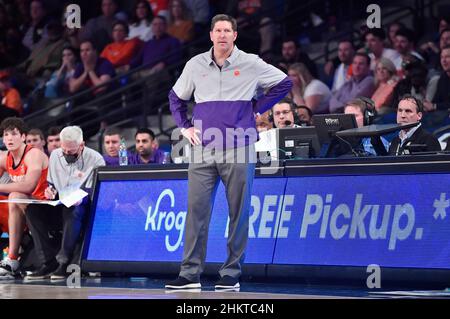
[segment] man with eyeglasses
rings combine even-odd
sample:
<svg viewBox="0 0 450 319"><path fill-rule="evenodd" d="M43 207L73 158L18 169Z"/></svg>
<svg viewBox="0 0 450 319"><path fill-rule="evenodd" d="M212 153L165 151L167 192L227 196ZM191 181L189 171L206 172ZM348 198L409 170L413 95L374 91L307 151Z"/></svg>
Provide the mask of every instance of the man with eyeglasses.
<svg viewBox="0 0 450 319"><path fill-rule="evenodd" d="M83 220L88 208L89 201L88 196L70 208L60 205L56 206L30 205L26 211L27 222L32 234L36 252L41 263L41 267L24 278L28 280L39 280L49 278L53 280L65 279L68 275L66 271L67 266L74 258L76 245L81 233ZM51 152L49 163L48 182L49 186L45 190L45 197L50 200L61 199L83 186L84 190L89 191L92 186L92 170L99 166L104 166L105 162L102 155L84 145L82 129L77 126L67 126L60 132L61 147ZM62 229L62 239L59 247L55 247L55 243L47 234L52 231ZM55 257L54 250L60 249Z"/></svg>
<svg viewBox="0 0 450 319"><path fill-rule="evenodd" d="M283 99L278 103L274 105L272 109L273 121L274 127L278 128L295 127L300 127L296 122L298 121L292 104L287 99Z"/></svg>
<svg viewBox="0 0 450 319"><path fill-rule="evenodd" d="M257 143L255 143L255 150L265 158L265 155L268 154L272 160L278 160L277 129L300 127L299 122L300 120L296 111L296 106L290 98L284 98L275 104L270 111L268 121L272 124L273 128L259 132L259 139ZM265 161L261 158L260 156L260 161Z"/></svg>

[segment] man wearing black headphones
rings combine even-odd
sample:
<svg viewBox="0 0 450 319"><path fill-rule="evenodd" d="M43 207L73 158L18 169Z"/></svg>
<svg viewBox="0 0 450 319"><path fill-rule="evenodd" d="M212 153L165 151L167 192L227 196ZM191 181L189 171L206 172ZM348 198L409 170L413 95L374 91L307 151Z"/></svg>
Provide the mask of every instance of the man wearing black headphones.
<svg viewBox="0 0 450 319"><path fill-rule="evenodd" d="M296 106L292 100L288 98L283 98L281 101L274 105L269 115L269 121L273 123L274 128L298 127L299 127L299 119L296 110Z"/></svg>
<svg viewBox="0 0 450 319"><path fill-rule="evenodd" d="M401 130L398 136L393 139L389 148L389 155L407 155L416 152L430 152L441 151L440 143L437 138L428 132L420 124L409 129ZM418 122L422 119L423 111L424 110L423 103L418 99L409 94L402 97L399 102L397 110L397 124L406 124Z"/></svg>
<svg viewBox="0 0 450 319"><path fill-rule="evenodd" d="M373 100L365 97L359 97L352 100L347 103L344 109L344 114L354 114L357 124L358 128L372 124L373 120L376 116L375 104ZM381 143L377 140L369 138L363 138L360 140L358 140L361 151L366 155L386 155L389 147L389 143L385 139L381 137Z"/></svg>
<svg viewBox="0 0 450 319"><path fill-rule="evenodd" d="M259 131L259 139L255 146L255 150L259 153L269 154L272 160L278 160L277 135L277 129L300 127L303 122L300 119L296 111L296 104L289 98L283 98L282 100L273 106L268 115L268 121L272 124L273 128ZM257 118L257 123L264 116L260 114Z"/></svg>

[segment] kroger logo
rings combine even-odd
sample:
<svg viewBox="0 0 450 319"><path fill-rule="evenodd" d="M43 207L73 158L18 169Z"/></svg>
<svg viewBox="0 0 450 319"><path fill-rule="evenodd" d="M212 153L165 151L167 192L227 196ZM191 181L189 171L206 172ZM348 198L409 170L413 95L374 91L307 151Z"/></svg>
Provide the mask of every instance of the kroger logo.
<svg viewBox="0 0 450 319"><path fill-rule="evenodd" d="M154 209L150 206L148 207L147 216L145 227L145 231L148 231L149 227L154 232L158 232L164 229L165 233L165 244L167 251L172 252L176 251L180 247L182 240L184 231L184 227L187 211L180 211L176 213L172 210L175 206L175 197L173 191L170 189L165 189L159 196L156 202ZM162 210L161 203L166 197L170 202L170 211ZM175 242L171 237L175 228L178 237ZM162 206L167 208L167 204Z"/></svg>

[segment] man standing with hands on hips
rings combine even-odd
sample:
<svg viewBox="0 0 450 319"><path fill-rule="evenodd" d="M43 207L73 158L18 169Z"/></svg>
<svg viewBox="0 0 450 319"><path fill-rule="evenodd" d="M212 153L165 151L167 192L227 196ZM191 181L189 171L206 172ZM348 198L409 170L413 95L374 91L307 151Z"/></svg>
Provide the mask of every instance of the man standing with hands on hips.
<svg viewBox="0 0 450 319"><path fill-rule="evenodd" d="M227 246L227 258L219 271L220 279L215 285L215 289L238 289L241 269L248 237L249 212L256 157L254 145L257 139L257 132L255 126L255 114L265 112L289 93L292 83L285 73L266 63L256 55L246 53L238 49L234 44L237 37L237 27L235 19L227 15L219 14L212 18L210 36L213 46L209 51L198 55L188 61L180 77L169 94L170 108L174 118L183 135L194 145L188 172L188 210L185 227L184 248L180 272L177 279L166 284L167 289L182 289L201 288L200 276L204 268L209 224L215 196L220 177L224 184L229 208L229 222ZM191 98L193 93L196 104L193 113L193 124L187 117L187 103ZM267 92L256 100L254 97L263 90Z"/></svg>

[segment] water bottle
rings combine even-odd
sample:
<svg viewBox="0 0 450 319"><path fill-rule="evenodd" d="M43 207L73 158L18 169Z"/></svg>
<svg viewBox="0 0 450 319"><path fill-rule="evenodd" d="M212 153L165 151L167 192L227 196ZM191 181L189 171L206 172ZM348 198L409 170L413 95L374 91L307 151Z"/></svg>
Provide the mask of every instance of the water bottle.
<svg viewBox="0 0 450 319"><path fill-rule="evenodd" d="M124 138L121 138L120 144L119 147L119 164L120 166L124 166L128 165L127 149L126 146Z"/></svg>
<svg viewBox="0 0 450 319"><path fill-rule="evenodd" d="M170 152L164 152L162 163L163 164L167 164L171 163L171 157Z"/></svg>
<svg viewBox="0 0 450 319"><path fill-rule="evenodd" d="M7 259L9 247L7 247L3 249L2 259L4 260L6 257Z"/></svg>

